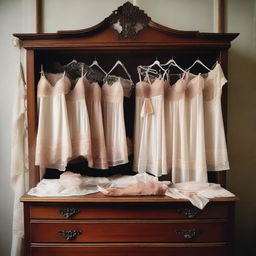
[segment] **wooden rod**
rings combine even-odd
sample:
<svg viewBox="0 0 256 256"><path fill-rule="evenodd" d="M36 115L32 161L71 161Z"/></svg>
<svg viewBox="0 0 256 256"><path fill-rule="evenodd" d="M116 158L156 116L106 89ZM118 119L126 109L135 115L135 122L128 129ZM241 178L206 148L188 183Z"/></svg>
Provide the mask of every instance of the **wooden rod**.
<svg viewBox="0 0 256 256"><path fill-rule="evenodd" d="M224 33L225 31L225 18L224 20L225 14L224 16L225 8L225 0L218 0L218 11L217 9L218 13L218 32L220 33Z"/></svg>
<svg viewBox="0 0 256 256"><path fill-rule="evenodd" d="M42 0L36 0L36 33L43 33L42 24Z"/></svg>

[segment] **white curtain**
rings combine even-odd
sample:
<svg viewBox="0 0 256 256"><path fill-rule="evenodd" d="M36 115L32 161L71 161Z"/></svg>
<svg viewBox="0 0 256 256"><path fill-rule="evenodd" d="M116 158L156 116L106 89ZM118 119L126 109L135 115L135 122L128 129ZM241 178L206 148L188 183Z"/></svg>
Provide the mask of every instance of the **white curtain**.
<svg viewBox="0 0 256 256"><path fill-rule="evenodd" d="M20 62L16 89L14 106L13 110L12 129L11 156L11 168L10 175L11 185L14 191L13 221L12 234L12 241L11 256L19 256L23 255L24 234L24 230L23 205L20 201L20 197L28 190L28 156L27 127L27 123L26 90L26 85L22 68L22 64Z"/></svg>

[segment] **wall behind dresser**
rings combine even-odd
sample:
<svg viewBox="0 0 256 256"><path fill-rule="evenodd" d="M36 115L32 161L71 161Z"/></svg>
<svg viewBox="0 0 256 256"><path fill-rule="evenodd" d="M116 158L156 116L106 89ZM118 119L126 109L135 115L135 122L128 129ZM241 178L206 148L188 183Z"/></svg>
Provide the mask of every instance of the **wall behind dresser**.
<svg viewBox="0 0 256 256"><path fill-rule="evenodd" d="M256 66L256 0L226 0L227 4L226 13L226 32L241 32L240 36L234 41L230 52L229 73L228 142L231 170L228 174L228 188L242 199L237 203L236 220L236 249L237 255L250 255L245 251L253 250L253 243L256 227L256 206L255 202L256 188L255 184L256 176L255 168L256 164L256 78L255 74ZM34 0L0 0L0 114L0 235L0 256L10 256L13 194L9 184L10 154L10 136L12 105L14 97L19 56L18 50L12 46L12 32L35 32L34 13ZM176 29L191 30L199 30L205 32L212 32L216 23L214 19L214 0L158 0L156 5L156 0L136 0L137 4L156 22ZM125 0L44 0L44 32L54 32L58 30L79 29L94 25L106 17L117 7L123 4Z"/></svg>

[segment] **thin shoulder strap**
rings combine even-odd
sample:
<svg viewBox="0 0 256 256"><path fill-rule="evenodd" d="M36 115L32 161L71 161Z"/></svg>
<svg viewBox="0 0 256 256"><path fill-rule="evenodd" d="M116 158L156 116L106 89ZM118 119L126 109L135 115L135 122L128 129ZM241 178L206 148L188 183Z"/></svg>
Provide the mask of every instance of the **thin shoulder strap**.
<svg viewBox="0 0 256 256"><path fill-rule="evenodd" d="M211 70L215 68L219 63L219 61L217 59L216 61L213 65L211 69Z"/></svg>
<svg viewBox="0 0 256 256"><path fill-rule="evenodd" d="M164 72L162 78L163 80L167 74L167 73L169 69L167 68Z"/></svg>
<svg viewBox="0 0 256 256"><path fill-rule="evenodd" d="M113 70L119 65L122 67L128 77L131 82L132 82L131 76L126 68L123 63L119 60L118 60L111 69L106 75L106 77L110 75Z"/></svg>
<svg viewBox="0 0 256 256"><path fill-rule="evenodd" d="M139 78L140 84L142 82L141 75L141 69L139 65L137 68L138 76L139 74Z"/></svg>
<svg viewBox="0 0 256 256"><path fill-rule="evenodd" d="M151 85L152 84L150 80L149 73L149 67L146 71L146 75L145 78L149 81L147 82Z"/></svg>
<svg viewBox="0 0 256 256"><path fill-rule="evenodd" d="M88 69L83 75L83 78L86 78L86 76L89 71Z"/></svg>
<svg viewBox="0 0 256 256"><path fill-rule="evenodd" d="M82 64L81 71L81 76L83 79L83 75L84 69Z"/></svg>
<svg viewBox="0 0 256 256"><path fill-rule="evenodd" d="M44 76L43 64L41 64L41 72L40 70L41 77Z"/></svg>
<svg viewBox="0 0 256 256"><path fill-rule="evenodd" d="M66 74L66 71L64 69L63 76L64 78Z"/></svg>

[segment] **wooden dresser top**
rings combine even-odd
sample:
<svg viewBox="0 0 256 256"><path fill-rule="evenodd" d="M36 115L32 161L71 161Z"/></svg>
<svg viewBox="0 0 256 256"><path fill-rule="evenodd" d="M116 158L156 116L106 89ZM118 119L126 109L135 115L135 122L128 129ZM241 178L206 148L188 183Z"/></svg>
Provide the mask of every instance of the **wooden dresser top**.
<svg viewBox="0 0 256 256"><path fill-rule="evenodd" d="M41 197L31 196L27 194L25 194L21 197L20 201L23 202L82 202L91 202L98 203L102 202L119 203L126 202L130 203L143 202L162 203L167 202L171 202L175 203L180 202L188 202L188 200L184 199L175 199L170 197L164 196L132 196L112 197L106 196L101 193L97 193L88 195L80 196L58 197ZM221 198L215 198L210 200L210 201L217 202L233 202L238 200L238 198L236 197L223 198L219 197Z"/></svg>

